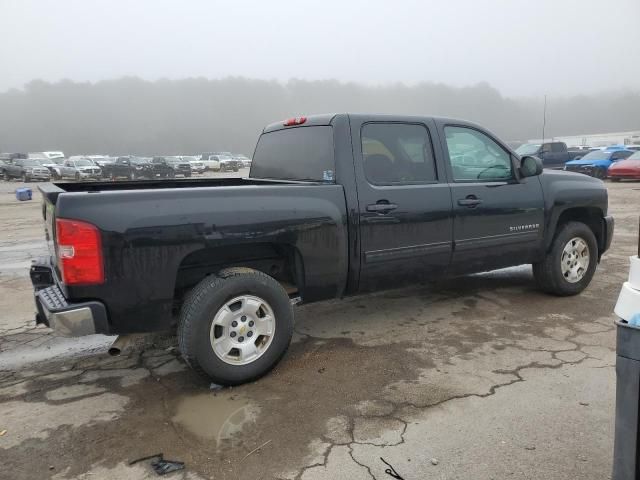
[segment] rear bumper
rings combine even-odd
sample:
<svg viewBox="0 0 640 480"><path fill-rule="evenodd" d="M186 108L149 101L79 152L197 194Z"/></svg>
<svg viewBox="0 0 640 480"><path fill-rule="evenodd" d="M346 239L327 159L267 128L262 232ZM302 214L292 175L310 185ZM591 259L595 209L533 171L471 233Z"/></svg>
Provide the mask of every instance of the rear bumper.
<svg viewBox="0 0 640 480"><path fill-rule="evenodd" d="M34 288L34 293L36 308L36 323L45 325L55 330L58 335L74 337L100 333L105 334L109 333L107 310L104 304L98 301L91 301L75 303L68 302L59 286L55 282L55 276L51 267L45 259L39 259L31 266L31 277ZM50 285L42 285L51 281Z"/></svg>

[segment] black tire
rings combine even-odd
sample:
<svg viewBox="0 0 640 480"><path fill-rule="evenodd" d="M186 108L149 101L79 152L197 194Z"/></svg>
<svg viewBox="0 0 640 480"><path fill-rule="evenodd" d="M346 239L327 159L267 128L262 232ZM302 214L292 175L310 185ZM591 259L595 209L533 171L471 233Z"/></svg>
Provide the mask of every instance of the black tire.
<svg viewBox="0 0 640 480"><path fill-rule="evenodd" d="M212 275L203 280L189 292L185 299L180 312L178 328L178 338L179 348L185 360L195 371L218 384L225 385L236 385L252 381L266 374L278 363L285 353L289 345L293 331L293 312L289 298L283 287L273 278L261 272L246 268L231 268L221 272L216 276ZM240 295L252 295L264 299L271 307L276 323L273 338L262 355L250 363L243 365L233 365L224 361L214 352L210 340L211 325L216 314L225 303Z"/></svg>
<svg viewBox="0 0 640 480"><path fill-rule="evenodd" d="M569 222L559 227L556 233L551 248L547 253L543 261L533 264L533 273L539 288L544 292L560 296L568 296L575 295L583 291L589 284L595 272L598 260L598 247L594 233L588 226L580 222ZM561 262L563 251L568 242L575 238L580 238L586 242L589 252L589 263L585 273L579 281L572 283L565 278L561 269Z"/></svg>
<svg viewBox="0 0 640 480"><path fill-rule="evenodd" d="M171 170L170 172L169 170L168 177L172 179L175 178L175 171Z"/></svg>

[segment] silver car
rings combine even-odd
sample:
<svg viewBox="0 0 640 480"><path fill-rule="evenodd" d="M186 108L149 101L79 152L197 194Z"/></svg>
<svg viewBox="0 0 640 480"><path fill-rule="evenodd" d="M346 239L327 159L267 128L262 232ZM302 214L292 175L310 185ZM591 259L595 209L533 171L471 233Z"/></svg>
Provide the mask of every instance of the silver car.
<svg viewBox="0 0 640 480"><path fill-rule="evenodd" d="M82 157L71 157L63 163L63 164L60 168L60 178L71 178L76 180L89 179L100 179L102 176L102 172L100 167L88 158Z"/></svg>

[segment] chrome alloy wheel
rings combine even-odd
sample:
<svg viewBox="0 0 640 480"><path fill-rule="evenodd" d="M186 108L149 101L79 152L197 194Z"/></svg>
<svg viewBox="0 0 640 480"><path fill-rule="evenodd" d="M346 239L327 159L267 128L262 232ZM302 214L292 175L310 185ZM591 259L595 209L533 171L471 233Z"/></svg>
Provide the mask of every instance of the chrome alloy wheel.
<svg viewBox="0 0 640 480"><path fill-rule="evenodd" d="M565 279L570 283L577 283L585 276L590 264L590 254L588 244L581 237L574 237L564 247L561 258L561 272Z"/></svg>
<svg viewBox="0 0 640 480"><path fill-rule="evenodd" d="M242 295L227 301L217 312L211 325L210 334L211 347L216 355L224 362L233 365L246 365L260 358L268 349L274 337L275 329L275 317L271 306L264 300L258 297L250 295Z"/></svg>

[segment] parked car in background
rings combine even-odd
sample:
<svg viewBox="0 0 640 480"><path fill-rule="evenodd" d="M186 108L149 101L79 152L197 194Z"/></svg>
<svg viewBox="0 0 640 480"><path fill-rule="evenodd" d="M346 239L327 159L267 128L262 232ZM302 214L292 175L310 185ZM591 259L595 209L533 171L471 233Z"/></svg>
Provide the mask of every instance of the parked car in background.
<svg viewBox="0 0 640 480"><path fill-rule="evenodd" d="M598 178L602 179L606 178L609 167L615 162L626 159L635 152L617 147L607 147L607 150L595 150L588 153L582 158L570 161L566 163L564 169L570 171L581 173Z"/></svg>
<svg viewBox="0 0 640 480"><path fill-rule="evenodd" d="M201 174L202 172L203 174L206 169L205 164L195 156L182 156L181 159L190 163L191 167L192 173L196 173Z"/></svg>
<svg viewBox="0 0 640 480"><path fill-rule="evenodd" d="M97 180L102 178L102 171L100 167L88 158L80 156L73 156L63 162L59 169L59 178L63 179L67 178L74 179L78 181L86 179L92 179Z"/></svg>
<svg viewBox="0 0 640 480"><path fill-rule="evenodd" d="M250 167L252 162L251 159L241 154L234 154L233 157L238 163L241 168L246 168Z"/></svg>
<svg viewBox="0 0 640 480"><path fill-rule="evenodd" d="M565 142L546 142L539 144L526 143L520 146L514 151L521 156L535 156L541 159L545 168L562 169L567 161L572 160L585 154L584 150L578 149L569 151Z"/></svg>
<svg viewBox="0 0 640 480"><path fill-rule="evenodd" d="M3 175L6 182L14 178L20 178L24 182L28 182L32 180L38 180L49 181L51 178L51 174L48 168L44 167L39 160L31 159L17 159L10 163L4 167Z"/></svg>
<svg viewBox="0 0 640 480"><path fill-rule="evenodd" d="M158 156L152 158L152 164L154 176L158 176L161 178L173 178L180 175L186 178L191 176L191 166L189 162L181 159L181 157L162 157Z"/></svg>
<svg viewBox="0 0 640 480"><path fill-rule="evenodd" d="M27 158L27 154L23 153L0 153L0 159L1 159L9 163L10 163L14 160L19 159L25 159Z"/></svg>
<svg viewBox="0 0 640 480"><path fill-rule="evenodd" d="M65 156L64 152L60 151L46 151L41 153L47 157L47 158L52 159L65 158Z"/></svg>
<svg viewBox="0 0 640 480"><path fill-rule="evenodd" d="M625 159L617 161L608 168L608 176L613 181L619 181L623 179L633 179L640 180L640 149Z"/></svg>
<svg viewBox="0 0 640 480"><path fill-rule="evenodd" d="M240 167L239 162L231 156L223 155L214 155L213 158L217 159L219 163L220 167L220 171L229 171L238 172Z"/></svg>
<svg viewBox="0 0 640 480"><path fill-rule="evenodd" d="M0 158L0 176L3 176L4 174L4 168L11 163L10 161Z"/></svg>
<svg viewBox="0 0 640 480"><path fill-rule="evenodd" d="M220 163L216 155L209 153L203 153L200 158L205 167L206 170L216 171L220 171Z"/></svg>
<svg viewBox="0 0 640 480"><path fill-rule="evenodd" d="M154 178L153 167L149 160L142 157L125 156L121 157L118 157L114 163L103 165L103 176L112 180L115 180L123 178L130 180L136 180L140 178Z"/></svg>
<svg viewBox="0 0 640 480"><path fill-rule="evenodd" d="M46 155L47 152L34 152L27 155L29 159L37 160L41 164L47 168L48 168L53 178L60 178L60 167L64 161L64 157L53 156L53 157Z"/></svg>

